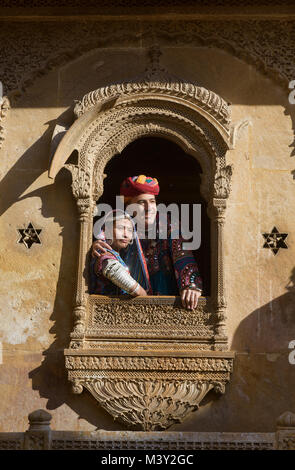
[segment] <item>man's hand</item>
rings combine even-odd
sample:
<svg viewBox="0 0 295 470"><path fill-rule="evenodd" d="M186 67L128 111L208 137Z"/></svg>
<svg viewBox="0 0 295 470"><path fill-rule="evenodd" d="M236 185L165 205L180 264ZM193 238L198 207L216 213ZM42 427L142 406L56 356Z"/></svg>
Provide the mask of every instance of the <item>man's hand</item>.
<svg viewBox="0 0 295 470"><path fill-rule="evenodd" d="M181 299L183 307L187 309L192 310L196 308L198 303L198 299L201 295L201 291L195 290L188 288L186 288L181 291Z"/></svg>
<svg viewBox="0 0 295 470"><path fill-rule="evenodd" d="M100 258L101 254L104 253L106 253L107 249L110 250L112 249L110 245L108 245L105 241L101 240L98 240L94 242L92 246L92 257L95 257ZM97 249L98 251L99 249L102 253L98 253Z"/></svg>

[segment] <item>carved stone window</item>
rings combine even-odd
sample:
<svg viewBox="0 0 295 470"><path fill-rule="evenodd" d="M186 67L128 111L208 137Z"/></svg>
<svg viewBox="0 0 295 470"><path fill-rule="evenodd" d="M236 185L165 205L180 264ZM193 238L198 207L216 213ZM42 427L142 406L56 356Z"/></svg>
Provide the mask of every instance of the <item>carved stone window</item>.
<svg viewBox="0 0 295 470"><path fill-rule="evenodd" d="M75 393L81 393L84 388L90 391L100 404L116 418L128 425L145 430L164 429L176 422L182 421L188 413L198 408L200 402L210 389L223 393L232 368L233 354L227 350L226 321L226 302L223 267L223 232L226 204L230 189L231 167L226 164L226 155L231 139L229 110L226 102L213 92L171 76L159 65L157 51L153 50L153 60L143 76L125 83L114 84L88 93L75 107L76 120L64 135L54 155L49 174L53 179L63 166L72 173L72 190L77 202L80 224L80 239L74 328L70 340L70 348L65 351L67 371ZM195 311L188 311L182 308L178 297L154 297L127 299L90 295L87 289L87 281L83 274L92 242L93 209L103 193L106 167L114 156L118 159L125 148L133 142L146 137L167 139L182 148L191 158L195 158L202 169L200 191L206 204L211 227L211 283L210 296L202 297ZM78 153L78 164L67 161L74 151Z"/></svg>

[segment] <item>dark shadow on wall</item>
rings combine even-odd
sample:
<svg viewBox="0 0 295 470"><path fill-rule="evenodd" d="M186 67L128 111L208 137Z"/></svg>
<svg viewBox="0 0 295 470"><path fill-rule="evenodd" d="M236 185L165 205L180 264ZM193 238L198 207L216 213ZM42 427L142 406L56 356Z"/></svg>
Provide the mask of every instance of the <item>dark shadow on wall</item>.
<svg viewBox="0 0 295 470"><path fill-rule="evenodd" d="M260 307L253 312L241 322L234 336L232 344L232 349L236 351L244 351L253 353L286 351L290 341L295 338L295 268L293 268L289 281L286 287L287 291L286 293L272 300L268 303Z"/></svg>

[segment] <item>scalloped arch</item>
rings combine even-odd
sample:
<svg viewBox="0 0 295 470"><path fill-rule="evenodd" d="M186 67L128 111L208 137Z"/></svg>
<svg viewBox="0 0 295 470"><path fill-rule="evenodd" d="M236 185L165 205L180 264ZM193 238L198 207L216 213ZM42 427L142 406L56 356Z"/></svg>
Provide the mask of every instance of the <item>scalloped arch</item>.
<svg viewBox="0 0 295 470"><path fill-rule="evenodd" d="M136 90L133 89L134 83L129 83L129 95L126 94L126 88L120 88L115 94L113 88L107 96L105 90L97 90L96 99L80 113L78 118L64 136L57 149L50 166L49 175L53 179L75 149L79 151L79 166L92 172L93 161L93 155L100 159L99 153L118 135L125 131L127 126L133 132L132 128L140 122L145 127L152 123L169 133L170 137L173 133L184 134L177 139L183 142L187 152L195 147L195 143L199 140L214 160L222 158L230 145L229 113L225 124L224 117L224 100L211 92L201 90L202 94L207 96L205 102L195 98L199 90L197 86L192 93L192 84L186 84L189 90L188 101L184 97L185 84L181 84L183 97L179 98L179 84L161 80L160 84L162 88L159 95L159 84L151 82L148 94L146 82L141 93L140 83L136 83ZM163 90L167 83L167 91ZM215 99L210 99L211 95ZM222 113L218 112L222 108Z"/></svg>

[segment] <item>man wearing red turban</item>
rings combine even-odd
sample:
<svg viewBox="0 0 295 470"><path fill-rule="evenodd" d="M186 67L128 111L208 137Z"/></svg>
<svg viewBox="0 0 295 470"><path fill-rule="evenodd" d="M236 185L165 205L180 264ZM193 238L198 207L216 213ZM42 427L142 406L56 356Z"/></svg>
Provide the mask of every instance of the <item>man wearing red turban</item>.
<svg viewBox="0 0 295 470"><path fill-rule="evenodd" d="M135 176L126 178L122 183L120 189L120 194L126 197L132 197L136 196L140 194L149 194L158 195L160 190L158 182L156 178L148 177L144 175Z"/></svg>
<svg viewBox="0 0 295 470"><path fill-rule="evenodd" d="M188 309L195 309L197 305L198 299L202 291L202 281L196 261L191 251L182 249L182 244L184 240L182 238L174 239L171 236L171 227L168 226L167 235L167 239L161 239L157 236L156 239L142 239L141 242L142 249L146 262L151 284L152 295L178 295L180 294L183 306ZM137 216L144 222L146 227L150 226L157 221L157 208L156 197L159 193L160 189L157 179L142 175L126 178L122 183L120 189L120 193L124 198L125 205L136 204ZM100 256L96 250L103 252L110 248L106 242L99 240L93 243L93 256Z"/></svg>

